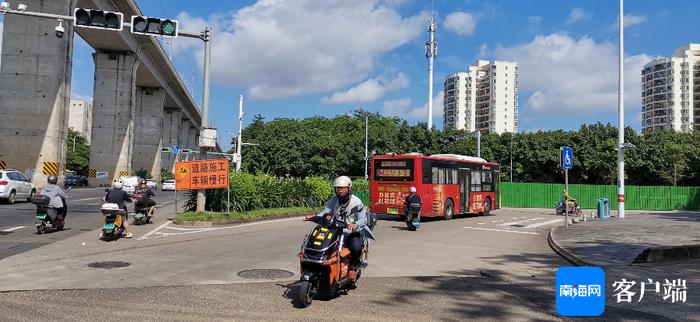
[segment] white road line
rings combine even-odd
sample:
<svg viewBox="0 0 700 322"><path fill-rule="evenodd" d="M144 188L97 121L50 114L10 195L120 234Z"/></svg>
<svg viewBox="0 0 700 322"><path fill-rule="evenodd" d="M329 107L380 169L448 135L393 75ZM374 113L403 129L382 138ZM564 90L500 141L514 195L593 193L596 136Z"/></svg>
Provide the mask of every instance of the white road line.
<svg viewBox="0 0 700 322"><path fill-rule="evenodd" d="M161 229L172 223L172 221L168 221L163 224L159 226L153 230L138 238L136 239L139 240L143 240L147 239L152 235L157 232Z"/></svg>
<svg viewBox="0 0 700 322"><path fill-rule="evenodd" d="M544 222L528 225L522 228L534 228L554 223L562 222L565 220L563 219L554 219L556 220L552 220Z"/></svg>
<svg viewBox="0 0 700 322"><path fill-rule="evenodd" d="M25 226L18 226L16 227L10 228L2 230L2 232L9 232L20 229L25 228L27 227Z"/></svg>
<svg viewBox="0 0 700 322"><path fill-rule="evenodd" d="M69 199L69 202L79 202L83 201L96 200L101 199L103 198L99 198L95 197L96 198L88 198L73 200Z"/></svg>
<svg viewBox="0 0 700 322"><path fill-rule="evenodd" d="M532 218L530 219L517 221L500 224L500 226L509 226L511 225L523 223L532 221L542 219L541 217L535 217L537 218Z"/></svg>
<svg viewBox="0 0 700 322"><path fill-rule="evenodd" d="M463 228L467 229L482 230L487 231L504 232L509 233L528 234L537 235L538 233L531 232L517 231L510 230L496 229L483 228L475 227L463 227Z"/></svg>

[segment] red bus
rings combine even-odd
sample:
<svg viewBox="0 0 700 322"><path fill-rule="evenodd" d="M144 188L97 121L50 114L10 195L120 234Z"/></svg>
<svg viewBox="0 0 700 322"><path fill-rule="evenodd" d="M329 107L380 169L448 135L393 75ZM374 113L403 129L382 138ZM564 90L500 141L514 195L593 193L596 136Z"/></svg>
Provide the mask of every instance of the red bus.
<svg viewBox="0 0 700 322"><path fill-rule="evenodd" d="M476 213L487 215L493 210L501 207L498 193L499 165L480 158L450 154L441 154L428 156L412 153L400 155L391 154L385 155L376 155L371 158L370 195L370 210L375 213L404 216L403 203L411 185L417 188L417 193L422 197L423 209L420 216L451 219L454 214Z"/></svg>

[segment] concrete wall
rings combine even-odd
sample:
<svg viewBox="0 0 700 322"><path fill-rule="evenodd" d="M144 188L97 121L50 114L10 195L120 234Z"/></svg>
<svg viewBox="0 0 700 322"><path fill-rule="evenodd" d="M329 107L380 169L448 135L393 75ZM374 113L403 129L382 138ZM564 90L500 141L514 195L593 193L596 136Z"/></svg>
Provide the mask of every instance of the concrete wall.
<svg viewBox="0 0 700 322"><path fill-rule="evenodd" d="M134 140L132 166L133 171L147 170L157 182L160 182L161 174L161 148L163 145L163 127L165 90L161 88L152 88L136 87L136 109L134 123Z"/></svg>
<svg viewBox="0 0 700 322"><path fill-rule="evenodd" d="M0 74L0 145L0 160L5 161L7 168L14 168L26 173L38 187L42 186L47 182L42 170L45 162L60 162L60 168L65 164L68 121L68 109L71 90L71 75L73 40L73 32L70 24L64 23L66 32L63 38L57 38L53 30L58 23L54 20L12 15L5 15L4 20ZM60 14L72 13L71 0L22 0L29 10Z"/></svg>
<svg viewBox="0 0 700 322"><path fill-rule="evenodd" d="M93 55L95 66L95 80L94 85L92 139L90 159L90 169L108 172L108 178L100 180L93 178L89 178L91 186L111 184L112 180L119 177L120 171L131 172L131 161L133 141L133 120L135 112L135 72L138 65L136 56L132 53L120 53L98 52Z"/></svg>

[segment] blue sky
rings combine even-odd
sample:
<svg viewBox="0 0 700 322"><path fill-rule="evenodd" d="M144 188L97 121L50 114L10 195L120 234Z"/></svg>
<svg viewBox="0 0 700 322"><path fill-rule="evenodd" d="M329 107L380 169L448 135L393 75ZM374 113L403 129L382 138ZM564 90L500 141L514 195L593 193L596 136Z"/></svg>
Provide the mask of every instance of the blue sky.
<svg viewBox="0 0 700 322"><path fill-rule="evenodd" d="M407 0L374 0L224 1L140 0L139 5L146 15L178 18L182 29L200 29L207 25L214 27L214 41L211 110L212 124L221 130L220 141L227 148L229 139L225 131L237 132L238 95L245 95L246 124L258 113L269 119L278 117L301 118L317 115L334 116L359 108L407 119L412 124L427 121L427 62L424 55L427 21L431 11L431 1ZM617 124L617 1L593 0L523 0L477 1L436 0L438 55L435 62L435 102L434 124L441 129L441 89L445 74L464 70L476 59L516 61L520 66L520 131L559 129L577 129L582 123L608 122ZM653 58L672 55L674 48L699 41L693 16L700 12L700 1L627 0L625 4L626 124L640 130L639 74L642 66ZM185 38L174 41L174 62L186 83L194 82L195 99L200 103L202 86L202 44ZM93 64L90 47L78 39L74 53L73 92L75 96L92 97Z"/></svg>

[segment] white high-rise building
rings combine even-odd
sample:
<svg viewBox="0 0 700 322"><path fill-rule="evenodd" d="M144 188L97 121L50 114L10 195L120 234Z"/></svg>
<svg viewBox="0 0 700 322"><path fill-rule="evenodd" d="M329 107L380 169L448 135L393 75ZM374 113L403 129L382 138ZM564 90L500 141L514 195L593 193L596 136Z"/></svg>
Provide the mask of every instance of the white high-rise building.
<svg viewBox="0 0 700 322"><path fill-rule="evenodd" d="M695 128L700 130L700 44L691 44L676 49L673 57L657 59L646 64L642 71L642 132L645 133L657 129L665 129L677 131L691 131Z"/></svg>
<svg viewBox="0 0 700 322"><path fill-rule="evenodd" d="M84 100L79 99L70 101L69 118L69 128L71 128L75 131L80 132L87 140L87 144L90 144L91 139L92 115L92 107L91 103ZM70 140L73 138L67 138Z"/></svg>
<svg viewBox="0 0 700 322"><path fill-rule="evenodd" d="M444 85L444 100L443 104L444 112L444 128L451 128L462 129L472 132L477 131L498 133L511 132L517 132L518 120L518 63L499 61L488 61L478 60L469 67L468 72L456 72L447 76Z"/></svg>

